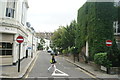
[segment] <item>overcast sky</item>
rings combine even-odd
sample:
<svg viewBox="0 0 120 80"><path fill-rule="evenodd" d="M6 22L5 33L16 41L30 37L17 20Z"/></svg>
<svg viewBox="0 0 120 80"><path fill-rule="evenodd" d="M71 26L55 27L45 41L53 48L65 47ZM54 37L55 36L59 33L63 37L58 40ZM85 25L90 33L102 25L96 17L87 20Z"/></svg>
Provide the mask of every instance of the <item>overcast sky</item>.
<svg viewBox="0 0 120 80"><path fill-rule="evenodd" d="M40 32L52 32L57 29L60 27L58 26L66 26L67 24L69 25L71 21L75 19L76 21L77 17L77 12L80 7L87 1L85 0L28 0L29 6L28 12L27 15L27 21L31 23L32 27L34 27L35 31Z"/></svg>

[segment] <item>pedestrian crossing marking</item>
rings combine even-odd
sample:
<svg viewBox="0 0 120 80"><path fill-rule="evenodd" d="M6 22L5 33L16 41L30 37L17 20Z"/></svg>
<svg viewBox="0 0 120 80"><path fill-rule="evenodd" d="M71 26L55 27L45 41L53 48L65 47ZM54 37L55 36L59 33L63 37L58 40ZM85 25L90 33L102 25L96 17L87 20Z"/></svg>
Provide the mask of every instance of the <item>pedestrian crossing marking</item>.
<svg viewBox="0 0 120 80"><path fill-rule="evenodd" d="M52 72L52 76L69 76L69 75L63 72L58 69L55 69L53 73Z"/></svg>

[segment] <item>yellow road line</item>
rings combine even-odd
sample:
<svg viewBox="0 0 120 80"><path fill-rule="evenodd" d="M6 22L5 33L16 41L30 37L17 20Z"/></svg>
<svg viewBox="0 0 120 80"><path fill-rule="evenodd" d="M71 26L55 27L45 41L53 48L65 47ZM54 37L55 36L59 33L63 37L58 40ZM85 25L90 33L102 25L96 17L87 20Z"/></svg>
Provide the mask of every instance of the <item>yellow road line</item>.
<svg viewBox="0 0 120 80"><path fill-rule="evenodd" d="M39 56L37 56L32 65L28 71L26 76L24 77L27 78L28 78L29 74L33 68L38 57Z"/></svg>

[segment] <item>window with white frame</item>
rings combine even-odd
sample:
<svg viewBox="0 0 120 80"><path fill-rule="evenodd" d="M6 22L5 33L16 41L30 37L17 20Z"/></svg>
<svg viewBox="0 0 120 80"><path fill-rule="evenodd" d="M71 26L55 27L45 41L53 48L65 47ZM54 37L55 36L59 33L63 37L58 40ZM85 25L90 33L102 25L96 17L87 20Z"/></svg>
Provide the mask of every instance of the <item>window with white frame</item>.
<svg viewBox="0 0 120 80"><path fill-rule="evenodd" d="M118 33L120 33L120 24L118 24Z"/></svg>
<svg viewBox="0 0 120 80"><path fill-rule="evenodd" d="M26 22L25 23L26 19L26 12L27 8L26 7L26 3L24 2L22 2L22 15L21 22L24 26Z"/></svg>
<svg viewBox="0 0 120 80"><path fill-rule="evenodd" d="M114 6L116 6L116 7L120 6L120 0L114 0Z"/></svg>
<svg viewBox="0 0 120 80"><path fill-rule="evenodd" d="M115 34L120 33L120 24L118 24L118 21L114 21L113 24L114 29L114 33L117 33Z"/></svg>
<svg viewBox="0 0 120 80"><path fill-rule="evenodd" d="M9 17L14 18L15 16L15 3L16 5L15 0L9 0L7 1L6 12L6 17Z"/></svg>
<svg viewBox="0 0 120 80"><path fill-rule="evenodd" d="M120 6L120 0L118 3L118 6Z"/></svg>

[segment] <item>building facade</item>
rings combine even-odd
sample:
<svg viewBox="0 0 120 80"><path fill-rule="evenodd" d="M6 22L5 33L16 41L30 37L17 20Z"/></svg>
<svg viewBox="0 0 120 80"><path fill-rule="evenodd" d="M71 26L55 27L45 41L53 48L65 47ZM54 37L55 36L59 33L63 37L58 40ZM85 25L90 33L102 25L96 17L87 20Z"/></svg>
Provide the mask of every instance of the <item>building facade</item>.
<svg viewBox="0 0 120 80"><path fill-rule="evenodd" d="M39 38L46 39L50 40L52 35L54 34L51 32L39 32L35 34L37 35L36 36Z"/></svg>
<svg viewBox="0 0 120 80"><path fill-rule="evenodd" d="M48 48L51 49L50 47L51 43L51 38L53 34L52 32L38 32L40 33L36 33L36 37L40 39L38 40L40 41L41 38L44 39L45 43L43 46L43 49L46 51ZM39 43L40 43L41 42L39 42Z"/></svg>
<svg viewBox="0 0 120 80"><path fill-rule="evenodd" d="M118 11L117 16L118 14L118 20L114 21L113 24L114 31L114 35L116 39L116 43L117 43L119 50L120 48L120 23L119 19L120 21L119 16L120 15ZM120 7L120 0L115 0L114 6L116 7Z"/></svg>
<svg viewBox="0 0 120 80"><path fill-rule="evenodd" d="M38 42L38 39L35 35L35 31L33 27L29 26L29 24L27 24L27 28L28 27L26 31L27 31L28 35L27 47L26 51L28 52L26 53L28 57L34 57L36 50L37 52L37 48L38 44L37 46Z"/></svg>
<svg viewBox="0 0 120 80"><path fill-rule="evenodd" d="M26 26L27 12L28 8L29 8L27 0L0 0L0 59L2 59L2 64L16 64L18 61L19 44L16 40L16 38L20 35L22 35L24 37L24 41L21 45L21 48L20 59L24 59L27 55L28 57L27 51L29 43L33 44L32 43L32 41L28 41L29 39L27 39L31 37L29 33L32 33L28 31L30 30L27 30L28 27ZM8 58L7 60L9 61L6 61L5 59ZM30 53L31 53L30 49L29 52ZM30 39L31 40L32 40L32 38Z"/></svg>

